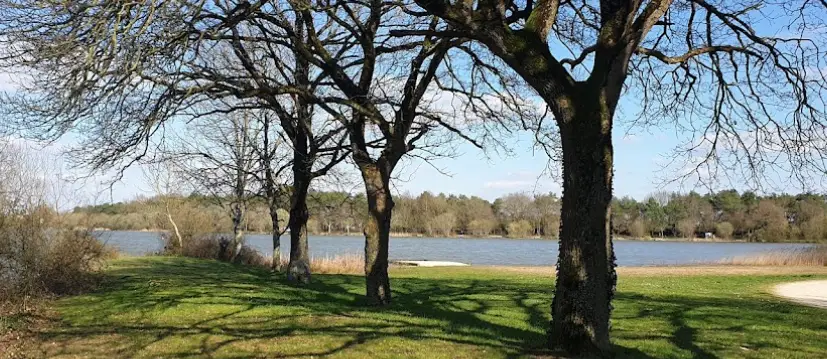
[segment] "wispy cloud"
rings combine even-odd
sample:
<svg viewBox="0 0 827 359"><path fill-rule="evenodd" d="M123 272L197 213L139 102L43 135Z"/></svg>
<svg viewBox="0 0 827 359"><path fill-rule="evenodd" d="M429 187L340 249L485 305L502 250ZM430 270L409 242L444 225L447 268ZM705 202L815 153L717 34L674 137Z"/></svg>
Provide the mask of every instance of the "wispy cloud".
<svg viewBox="0 0 827 359"><path fill-rule="evenodd" d="M558 192L559 193L561 189L560 185L547 175L536 171L523 170L521 171L510 172L500 177L483 183L483 189L501 193L526 192L533 193Z"/></svg>
<svg viewBox="0 0 827 359"><path fill-rule="evenodd" d="M630 144L636 143L640 142L640 137L634 134L632 134L628 133L630 134L625 134L622 138L622 142Z"/></svg>
<svg viewBox="0 0 827 359"><path fill-rule="evenodd" d="M511 190L524 190L530 187L534 186L535 182L523 180L496 180L494 181L489 181L484 183L484 188L488 189Z"/></svg>

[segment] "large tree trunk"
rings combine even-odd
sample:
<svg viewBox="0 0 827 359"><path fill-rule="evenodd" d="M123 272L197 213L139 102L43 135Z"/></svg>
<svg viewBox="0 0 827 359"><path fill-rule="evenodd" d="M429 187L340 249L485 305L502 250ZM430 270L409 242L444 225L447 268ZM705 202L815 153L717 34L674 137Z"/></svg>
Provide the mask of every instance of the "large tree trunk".
<svg viewBox="0 0 827 359"><path fill-rule="evenodd" d="M300 283L310 283L311 275L308 242L307 224L309 217L307 205L307 197L312 175L314 159L310 157L309 147L311 143L309 128L312 128L312 110L313 106L300 96L294 96L296 110L297 122L288 124L285 128L291 128L293 148L293 192L291 200L291 204L289 224L291 240L290 260L288 266L288 280ZM295 51L296 62L293 73L297 86L301 88L309 88L309 63L307 59ZM300 16L296 16L296 29L300 29L298 35L303 38L304 19Z"/></svg>
<svg viewBox="0 0 827 359"><path fill-rule="evenodd" d="M550 337L552 346L573 354L608 355L611 349L609 337L611 304L616 282L615 262L611 234L611 215L613 150L611 140L611 111L601 110L599 104L592 102L578 108L568 121L559 121L563 151L563 191L561 229L557 270L556 289L552 306L552 322Z"/></svg>
<svg viewBox="0 0 827 359"><path fill-rule="evenodd" d="M309 283L311 278L310 264L308 244L307 224L309 217L307 205L307 198L310 181L309 173L305 170L297 168L294 163L294 182L289 223L291 241L290 256L287 276L290 281L301 283Z"/></svg>
<svg viewBox="0 0 827 359"><path fill-rule="evenodd" d="M389 185L390 180L389 171L382 171L380 166L373 164L362 164L360 168L366 188L369 215L364 227L365 245L366 296L369 304L380 306L388 305L391 301L391 291L388 273L388 262L389 240L392 210L394 205Z"/></svg>

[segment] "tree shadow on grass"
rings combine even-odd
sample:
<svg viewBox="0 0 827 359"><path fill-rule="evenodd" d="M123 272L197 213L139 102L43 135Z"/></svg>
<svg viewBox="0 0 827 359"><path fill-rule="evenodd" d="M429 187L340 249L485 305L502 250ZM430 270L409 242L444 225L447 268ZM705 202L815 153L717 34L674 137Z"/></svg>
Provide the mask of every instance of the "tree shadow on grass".
<svg viewBox="0 0 827 359"><path fill-rule="evenodd" d="M764 349L768 353L787 353L780 356L790 356L819 357L827 348L827 335L815 339L807 333L819 333L827 320L805 320L812 317L813 309L758 297L715 297L686 294L652 295L620 292L616 297L615 305L623 310L615 315L614 322L623 324L639 322L649 325L649 329L636 331L613 330L613 337L617 340L660 340L668 344L665 348L682 355L697 359L742 356ZM618 348L619 357L626 357L625 353L630 348ZM655 356L674 356L668 353Z"/></svg>
<svg viewBox="0 0 827 359"><path fill-rule="evenodd" d="M153 258L125 261L107 272L109 280L96 293L64 299L59 306L64 322L40 334L41 342L60 344L41 348L43 356L75 354L96 350L99 355L166 357L192 356L215 357L229 356L296 357L342 355L356 357L366 356L374 349L392 357L525 357L554 357L555 353L545 352L545 330L549 319L550 285L531 281L461 278L393 278L394 303L386 308L372 308L362 304L364 278L347 275L317 275L309 286L296 287L265 271L215 262L176 258ZM681 297L655 297L632 293L618 293L616 303L622 310L615 320L634 322L657 318L666 333L662 333L663 347L672 354L686 350L695 358L717 358L718 343L702 341L695 326L702 321L693 314L696 308L736 308L740 310L702 312L698 315L718 315L714 321L731 322L739 312L762 312L766 307L752 301ZM617 345L618 357L656 357L633 347ZM641 333L621 330L614 330L614 336L627 340L646 340Z"/></svg>

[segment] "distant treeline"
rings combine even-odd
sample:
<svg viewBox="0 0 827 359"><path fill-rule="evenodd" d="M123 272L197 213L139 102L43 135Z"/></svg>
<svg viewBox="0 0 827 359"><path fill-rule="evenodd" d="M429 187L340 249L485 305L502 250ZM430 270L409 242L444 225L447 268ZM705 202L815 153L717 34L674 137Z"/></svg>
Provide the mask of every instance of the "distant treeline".
<svg viewBox="0 0 827 359"><path fill-rule="evenodd" d="M812 194L759 196L752 192L739 193L733 189L705 195L696 194L655 193L642 202L628 197L613 200L613 229L616 235L634 238L668 237L693 238L713 235L717 238L756 241L800 241L827 242L827 203L825 196ZM553 194L538 195L510 194L491 202L475 196L435 194L424 192L418 196L402 195L396 198L391 231L410 235L439 236L465 235L479 237L497 235L519 238L533 237L556 238L559 232L561 198ZM169 199L145 198L124 203L106 204L76 208L64 218L71 225L124 230L167 229L161 207L170 203ZM308 201L311 217L308 228L312 234L358 234L366 214L367 203L364 195L338 192L314 192ZM197 195L177 198L178 203L174 212L202 230L229 231L231 227L229 213L213 198ZM252 232L270 232L272 228L266 204L252 200L248 206L246 229ZM287 212L283 211L281 217L287 220Z"/></svg>

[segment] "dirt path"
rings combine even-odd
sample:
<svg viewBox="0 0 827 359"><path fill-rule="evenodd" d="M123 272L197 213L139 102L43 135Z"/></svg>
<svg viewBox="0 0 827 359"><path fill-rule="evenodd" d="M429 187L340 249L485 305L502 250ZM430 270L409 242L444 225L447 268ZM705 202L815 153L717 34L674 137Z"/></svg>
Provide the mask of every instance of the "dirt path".
<svg viewBox="0 0 827 359"><path fill-rule="evenodd" d="M806 305L823 308L827 309L827 280L814 280L807 281L787 283L776 286L774 291L776 295L790 300L794 302Z"/></svg>

